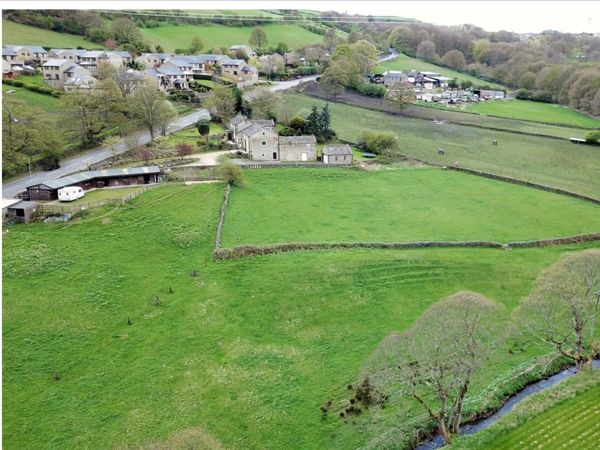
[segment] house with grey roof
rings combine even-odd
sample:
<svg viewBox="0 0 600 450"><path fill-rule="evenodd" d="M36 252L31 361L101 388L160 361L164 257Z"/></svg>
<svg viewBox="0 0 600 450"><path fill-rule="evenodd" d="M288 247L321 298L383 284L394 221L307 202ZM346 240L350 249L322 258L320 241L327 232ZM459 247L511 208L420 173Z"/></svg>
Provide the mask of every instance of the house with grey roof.
<svg viewBox="0 0 600 450"><path fill-rule="evenodd" d="M243 45L234 45L229 48L229 50L236 53L236 54L239 52L243 52L246 56L247 57L253 57L257 56L256 52L249 46L247 45L241 44Z"/></svg>
<svg viewBox="0 0 600 450"><path fill-rule="evenodd" d="M76 74L65 81L63 87L65 92L72 93L88 93L98 88L99 81L95 78L89 74L83 73L79 75Z"/></svg>
<svg viewBox="0 0 600 450"><path fill-rule="evenodd" d="M137 62L138 62L147 68L155 68L161 65L167 60L173 56L172 54L168 53L143 53L137 58Z"/></svg>
<svg viewBox="0 0 600 450"><path fill-rule="evenodd" d="M314 135L304 135L302 136L279 136L279 157L280 161L317 161L316 139Z"/></svg>
<svg viewBox="0 0 600 450"><path fill-rule="evenodd" d="M334 145L327 145L323 147L322 153L322 157L323 163L328 164L351 164L353 160L353 154L351 149L348 144L338 144Z"/></svg>
<svg viewBox="0 0 600 450"><path fill-rule="evenodd" d="M86 50L80 49L52 48L48 53L48 58L55 59L65 59L70 60L74 62L79 62L81 56L86 53Z"/></svg>
<svg viewBox="0 0 600 450"><path fill-rule="evenodd" d="M162 91L189 89L189 82L194 76L186 74L177 67L169 63L166 63L158 67L148 69L143 73L152 79L156 80L158 88Z"/></svg>
<svg viewBox="0 0 600 450"><path fill-rule="evenodd" d="M2 59L9 62L16 61L17 59L17 53L14 49L7 47L3 47L2 50Z"/></svg>
<svg viewBox="0 0 600 450"><path fill-rule="evenodd" d="M35 45L7 45L6 47L11 49L15 51L16 55L16 59L25 62L32 61L36 64L41 64L48 57L48 53L43 47Z"/></svg>
<svg viewBox="0 0 600 450"><path fill-rule="evenodd" d="M58 190L64 187L71 186L76 186L80 187L86 191L92 189L114 186L121 186L158 183L160 182L160 168L154 165L148 166L117 169L112 169L89 171L85 171L39 184L28 186L27 189L29 200L37 200L48 201L58 199Z"/></svg>
<svg viewBox="0 0 600 450"><path fill-rule="evenodd" d="M241 148L248 154L249 158L256 160L262 160L275 161L279 160L278 134L271 128L265 127L259 123L254 123L240 132L241 140Z"/></svg>
<svg viewBox="0 0 600 450"><path fill-rule="evenodd" d="M57 89L63 89L65 83L69 78L77 76L91 75L90 71L67 59L51 59L42 64L42 73L44 77L44 81L49 85Z"/></svg>

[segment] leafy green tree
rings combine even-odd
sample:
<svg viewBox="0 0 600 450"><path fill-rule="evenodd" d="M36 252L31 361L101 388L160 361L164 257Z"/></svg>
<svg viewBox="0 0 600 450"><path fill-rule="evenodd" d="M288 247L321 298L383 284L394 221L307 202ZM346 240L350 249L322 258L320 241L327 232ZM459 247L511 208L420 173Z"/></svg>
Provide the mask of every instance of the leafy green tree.
<svg viewBox="0 0 600 450"><path fill-rule="evenodd" d="M463 53L459 50L454 49L449 51L443 56L442 61L445 65L452 68L456 70L464 71L466 69L467 65L466 59Z"/></svg>
<svg viewBox="0 0 600 450"><path fill-rule="evenodd" d="M233 90L226 86L220 85L214 88L206 101L206 105L211 111L221 122L225 122L232 118L235 114L239 105Z"/></svg>
<svg viewBox="0 0 600 450"><path fill-rule="evenodd" d="M282 55L287 52L289 51L289 49L288 45L284 42L279 42L281 43L278 43L276 48L275 50L278 54Z"/></svg>
<svg viewBox="0 0 600 450"><path fill-rule="evenodd" d="M249 40L249 44L256 47L261 51L268 43L268 38L265 32L262 28L257 26L251 33Z"/></svg>
<svg viewBox="0 0 600 450"><path fill-rule="evenodd" d="M321 112L319 116L319 131L321 136L325 139L329 139L333 134L331 127L331 118L329 108L329 103L326 103Z"/></svg>
<svg viewBox="0 0 600 450"><path fill-rule="evenodd" d="M596 144L600 144L600 131L590 131L585 134L585 138L586 142Z"/></svg>
<svg viewBox="0 0 600 450"><path fill-rule="evenodd" d="M196 127L200 135L205 137L206 139L207 145L208 143L208 137L210 133L210 124L207 120L203 119L201 119L196 123Z"/></svg>
<svg viewBox="0 0 600 450"><path fill-rule="evenodd" d="M228 183L236 185L240 187L243 186L243 180L242 169L237 165L231 162L223 162L218 168L218 172L220 179Z"/></svg>
<svg viewBox="0 0 600 450"><path fill-rule="evenodd" d="M455 77L448 82L448 87L452 89L455 89L459 87L459 83L457 79Z"/></svg>
<svg viewBox="0 0 600 450"><path fill-rule="evenodd" d="M392 157L396 155L398 148L398 141L397 137L394 133L384 132L376 132L368 131L362 133L359 137L357 145L362 149L375 154L390 157Z"/></svg>
<svg viewBox="0 0 600 450"><path fill-rule="evenodd" d="M153 142L157 134L160 130L164 131L169 121L178 115L171 104L166 98L162 92L160 92L152 82L147 82L138 86L130 97L128 104L128 110L129 114L138 125L145 128L150 132L151 142Z"/></svg>
<svg viewBox="0 0 600 450"><path fill-rule="evenodd" d="M530 72L525 72L519 79L518 85L521 88L529 90L533 90L535 88L536 80L536 76L534 73Z"/></svg>
<svg viewBox="0 0 600 450"><path fill-rule="evenodd" d="M142 40L141 32L135 23L131 19L124 17L125 18L120 18L114 21L112 25L112 31L115 38L120 44L136 44Z"/></svg>
<svg viewBox="0 0 600 450"><path fill-rule="evenodd" d="M307 128L307 121L303 118L298 116L294 116L289 122L289 127L296 131L296 132L303 133Z"/></svg>

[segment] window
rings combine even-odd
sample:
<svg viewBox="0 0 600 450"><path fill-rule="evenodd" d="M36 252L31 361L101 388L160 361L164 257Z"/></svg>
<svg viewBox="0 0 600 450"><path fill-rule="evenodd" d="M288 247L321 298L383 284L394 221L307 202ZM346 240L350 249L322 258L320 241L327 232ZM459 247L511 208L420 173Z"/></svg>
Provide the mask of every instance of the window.
<svg viewBox="0 0 600 450"><path fill-rule="evenodd" d="M262 141L261 144L262 146L266 146L267 145L267 141Z"/></svg>

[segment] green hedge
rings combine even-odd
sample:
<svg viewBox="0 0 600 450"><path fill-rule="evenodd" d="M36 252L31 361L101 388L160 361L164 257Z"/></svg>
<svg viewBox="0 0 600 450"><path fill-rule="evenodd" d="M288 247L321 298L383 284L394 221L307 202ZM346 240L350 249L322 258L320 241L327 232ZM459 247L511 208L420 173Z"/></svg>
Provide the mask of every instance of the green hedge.
<svg viewBox="0 0 600 450"><path fill-rule="evenodd" d="M28 83L26 83L20 80L14 80L6 79L2 80L3 84L11 85L17 87L21 87L25 89L45 95L56 97L60 97L63 93L54 89L48 86Z"/></svg>

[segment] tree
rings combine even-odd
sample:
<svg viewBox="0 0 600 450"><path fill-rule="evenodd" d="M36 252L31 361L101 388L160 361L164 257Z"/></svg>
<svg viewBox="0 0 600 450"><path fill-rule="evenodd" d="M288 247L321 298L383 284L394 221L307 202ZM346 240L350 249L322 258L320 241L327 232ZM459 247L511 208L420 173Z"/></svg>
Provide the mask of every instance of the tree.
<svg viewBox="0 0 600 450"><path fill-rule="evenodd" d="M183 161L184 157L188 156L192 154L193 148L190 144L185 143L181 143L177 145L177 153Z"/></svg>
<svg viewBox="0 0 600 450"><path fill-rule="evenodd" d="M356 29L352 29L350 33L348 35L346 41L348 44L352 44L362 39L362 37L360 33Z"/></svg>
<svg viewBox="0 0 600 450"><path fill-rule="evenodd" d="M329 49L333 49L340 44L341 40L337 33L336 29L332 26L326 33L324 36L324 46Z"/></svg>
<svg viewBox="0 0 600 450"><path fill-rule="evenodd" d="M463 71L466 69L467 65L465 57L463 53L459 50L450 50L443 56L442 61L445 65L452 68L456 70Z"/></svg>
<svg viewBox="0 0 600 450"><path fill-rule="evenodd" d="M4 97L2 104L2 145L3 161L9 161L16 162L24 156L27 158L27 162L30 168L33 161L33 157L41 153L54 151L63 146L62 137L55 123L45 114L40 110L31 107L24 103Z"/></svg>
<svg viewBox="0 0 600 450"><path fill-rule="evenodd" d="M205 137L206 138L206 142L208 145L208 141L210 132L210 124L207 120L203 119L201 119L196 123L196 127L200 135Z"/></svg>
<svg viewBox="0 0 600 450"><path fill-rule="evenodd" d="M104 41L104 46L108 49L112 51L116 50L118 46L118 42L113 39L108 39Z"/></svg>
<svg viewBox="0 0 600 450"><path fill-rule="evenodd" d="M277 107L281 101L281 96L266 89L260 89L253 91L253 95L249 103L252 110L252 117L255 119L271 119L276 120L277 116L276 113Z"/></svg>
<svg viewBox="0 0 600 450"><path fill-rule="evenodd" d="M160 92L152 82L146 82L138 86L130 97L128 104L129 114L138 125L145 128L150 132L151 142L152 143L158 131L164 130L168 122L177 115L171 103L167 100L162 92Z"/></svg>
<svg viewBox="0 0 600 450"><path fill-rule="evenodd" d="M399 335L395 341L390 343L399 354L398 368L404 381L401 386L402 393L415 399L426 411L430 419L437 423L440 432L446 443L451 443L451 434L459 434L462 417L464 400L473 376L488 356L499 333L498 308L494 303L479 294L471 292L459 292L431 306L420 316L409 330Z"/></svg>
<svg viewBox="0 0 600 450"><path fill-rule="evenodd" d="M529 90L533 90L535 88L536 80L536 76L534 73L530 72L525 72L519 79L518 85L521 88Z"/></svg>
<svg viewBox="0 0 600 450"><path fill-rule="evenodd" d="M204 46L203 42L200 37L200 36L195 35L192 39L190 48L190 52L193 54L199 53L203 48Z"/></svg>
<svg viewBox="0 0 600 450"><path fill-rule="evenodd" d="M436 51L435 44L430 40L425 40L419 44L417 48L416 53L417 58L427 61L435 62L439 61L439 57Z"/></svg>
<svg viewBox="0 0 600 450"><path fill-rule="evenodd" d="M303 118L298 116L294 116L289 122L289 127L296 131L298 133L304 133L307 127L307 121Z"/></svg>
<svg viewBox="0 0 600 450"><path fill-rule="evenodd" d="M373 44L365 40L359 40L349 46L350 52L350 56L358 68L361 75L367 75L371 73L377 61L377 50Z"/></svg>
<svg viewBox="0 0 600 450"><path fill-rule="evenodd" d="M321 137L325 139L325 140L329 139L333 136L334 132L331 128L331 118L329 108L329 103L326 103L319 115L318 123L319 125L319 130Z"/></svg>
<svg viewBox="0 0 600 450"><path fill-rule="evenodd" d="M224 181L230 184L234 184L238 186L243 186L243 182L242 169L237 165L231 162L224 162L218 166L218 170L219 178Z"/></svg>
<svg viewBox="0 0 600 450"><path fill-rule="evenodd" d="M225 122L234 116L237 111L236 104L237 106L236 98L232 90L225 86L221 85L214 88L206 101L206 106L211 109L211 111L221 122Z"/></svg>
<svg viewBox="0 0 600 450"><path fill-rule="evenodd" d="M458 78L452 78L448 83L448 87L452 89L455 89L459 87L459 83L457 79Z"/></svg>
<svg viewBox="0 0 600 450"><path fill-rule="evenodd" d="M146 146L141 146L138 151L138 157L147 165L152 158L152 153L150 149Z"/></svg>
<svg viewBox="0 0 600 450"><path fill-rule="evenodd" d="M398 141L397 137L394 133L366 131L360 135L357 143L359 148L378 155L382 155L390 157L395 156L398 149Z"/></svg>
<svg viewBox="0 0 600 450"><path fill-rule="evenodd" d="M139 29L134 22L130 19L125 17L126 18L120 18L114 21L112 25L112 31L116 40L121 44L136 44L142 40L141 34Z"/></svg>
<svg viewBox="0 0 600 450"><path fill-rule="evenodd" d="M288 47L287 43L283 42L279 42L276 47L275 50L278 54L282 55L282 56L289 51L289 47Z"/></svg>
<svg viewBox="0 0 600 450"><path fill-rule="evenodd" d="M464 90L471 88L473 85L473 83L469 80L462 80L460 83L460 88Z"/></svg>
<svg viewBox="0 0 600 450"><path fill-rule="evenodd" d="M574 361L578 371L591 361L600 349L600 344L595 337L597 319L600 312L600 249L592 249L565 255L559 261L539 275L530 294L514 312L514 317L524 334L545 346L550 346L562 355Z"/></svg>
<svg viewBox="0 0 600 450"><path fill-rule="evenodd" d="M264 31L261 27L257 26L251 33L249 40L249 44L256 47L261 51L268 43L268 37Z"/></svg>
<svg viewBox="0 0 600 450"><path fill-rule="evenodd" d="M335 97L342 93L344 90L344 86L350 85L350 78L349 73L352 70L348 70L345 63L334 61L323 73L318 81L324 90Z"/></svg>
<svg viewBox="0 0 600 450"><path fill-rule="evenodd" d="M385 95L384 100L396 106L402 111L415 102L416 96L413 87L408 83L396 83L389 86L387 90Z"/></svg>

